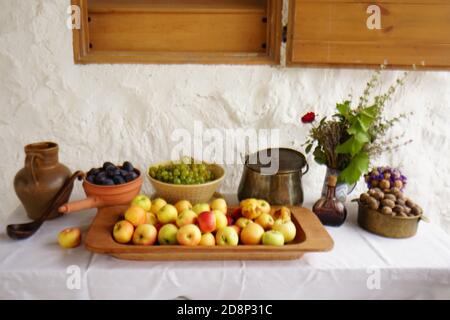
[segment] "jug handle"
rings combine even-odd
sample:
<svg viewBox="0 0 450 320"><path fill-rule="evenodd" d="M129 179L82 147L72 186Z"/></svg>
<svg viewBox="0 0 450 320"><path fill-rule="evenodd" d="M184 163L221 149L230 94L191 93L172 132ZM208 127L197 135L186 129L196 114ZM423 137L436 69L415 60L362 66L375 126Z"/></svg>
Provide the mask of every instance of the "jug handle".
<svg viewBox="0 0 450 320"><path fill-rule="evenodd" d="M43 160L43 156L39 154L28 154L25 161L25 166L30 168L32 178L35 185L38 185L39 183L36 173L36 160L39 159Z"/></svg>

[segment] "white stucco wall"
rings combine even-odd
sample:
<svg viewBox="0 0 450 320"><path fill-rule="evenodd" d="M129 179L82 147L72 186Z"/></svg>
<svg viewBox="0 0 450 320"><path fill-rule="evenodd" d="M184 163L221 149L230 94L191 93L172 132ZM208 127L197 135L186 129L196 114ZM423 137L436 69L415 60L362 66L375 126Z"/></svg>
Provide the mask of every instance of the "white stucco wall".
<svg viewBox="0 0 450 320"><path fill-rule="evenodd" d="M299 123L299 115L311 110L323 115L332 113L336 102L346 98L349 93L359 96L371 72L366 70L314 69L292 69L261 66L214 66L118 65L73 65L71 31L65 27L68 0L1 0L0 21L0 107L0 143L2 147L0 170L1 217L8 215L19 203L12 186L14 175L23 165L25 144L42 140L51 140L60 143L61 161L73 169L88 169L106 160L117 161L130 160L143 169L152 163L167 159L171 151L170 135L175 128L193 129L193 120L201 120L206 128L281 128L281 145L300 149L309 128ZM400 166L409 177L407 193L423 206L434 223L438 223L450 232L450 115L450 72L414 72L388 108L389 114L413 111L414 115L401 127L414 142L395 154L385 156L375 163ZM304 179L304 188L309 198L318 197L325 169L310 160L311 169ZM222 192L236 192L242 167L230 168ZM400 72L386 72L383 77L388 85ZM146 191L150 193L150 186L146 184Z"/></svg>

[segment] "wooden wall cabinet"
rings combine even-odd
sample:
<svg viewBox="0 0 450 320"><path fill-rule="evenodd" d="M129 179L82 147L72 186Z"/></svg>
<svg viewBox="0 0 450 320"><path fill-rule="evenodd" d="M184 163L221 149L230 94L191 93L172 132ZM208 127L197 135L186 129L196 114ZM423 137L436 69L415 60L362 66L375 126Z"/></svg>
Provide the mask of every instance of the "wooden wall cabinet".
<svg viewBox="0 0 450 320"><path fill-rule="evenodd" d="M388 67L405 68L410 68L414 65L418 69L448 69L450 65L450 0L380 0L376 1L338 0L290 0L290 9L287 60L287 64L293 66L305 65L310 66L332 66L377 67L385 63ZM368 23L373 29L369 28L367 22L373 15L369 7L374 5L379 8L381 29L373 28L373 24Z"/></svg>
<svg viewBox="0 0 450 320"><path fill-rule="evenodd" d="M80 6L82 19L81 30L74 30L74 43L75 61L79 63L225 63L248 64L275 64L279 63L281 28L281 1L275 0L73 0L72 3Z"/></svg>
<svg viewBox="0 0 450 320"><path fill-rule="evenodd" d="M280 53L283 39L287 41L286 66L321 66L378 68L382 64L395 68L450 69L450 0L380 0L376 1L354 0L289 0L288 27L282 28L282 12L283 0L71 0L81 8L81 29L74 31L74 53L76 63L200 63L223 64L280 64ZM379 25L367 24L376 18Z"/></svg>

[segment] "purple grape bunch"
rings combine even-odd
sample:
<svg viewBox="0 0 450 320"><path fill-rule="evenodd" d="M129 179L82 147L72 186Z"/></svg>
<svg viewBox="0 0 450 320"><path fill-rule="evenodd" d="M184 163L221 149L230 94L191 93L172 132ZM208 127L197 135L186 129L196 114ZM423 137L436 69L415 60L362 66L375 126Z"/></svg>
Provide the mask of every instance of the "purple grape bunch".
<svg viewBox="0 0 450 320"><path fill-rule="evenodd" d="M139 176L134 167L129 161L125 161L122 166L117 166L110 162L105 162L101 168L94 168L90 170L87 174L87 181L93 184L100 185L109 186L125 184L125 183L130 182L138 178Z"/></svg>
<svg viewBox="0 0 450 320"><path fill-rule="evenodd" d="M392 168L388 166L373 168L369 173L364 176L366 182L369 189L375 188L379 188L382 190L387 190L391 189L396 188L403 191L407 183L407 177L402 174L400 170L396 168Z"/></svg>

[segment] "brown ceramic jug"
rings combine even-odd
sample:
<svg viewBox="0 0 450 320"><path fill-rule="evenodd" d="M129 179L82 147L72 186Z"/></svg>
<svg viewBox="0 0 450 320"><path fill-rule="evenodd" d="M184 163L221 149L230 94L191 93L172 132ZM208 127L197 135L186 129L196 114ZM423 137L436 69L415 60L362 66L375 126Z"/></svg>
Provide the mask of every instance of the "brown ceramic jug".
<svg viewBox="0 0 450 320"><path fill-rule="evenodd" d="M15 190L25 209L29 218L36 220L40 218L46 211L52 200L59 190L64 184L66 180L70 178L71 172L67 167L59 163L58 155L59 149L58 144L51 142L41 142L28 145L25 148L26 157L25 162L25 166L15 175L14 184ZM49 219L62 215L56 210L50 214ZM71 195L69 191L67 198ZM67 202L68 198L63 201Z"/></svg>

